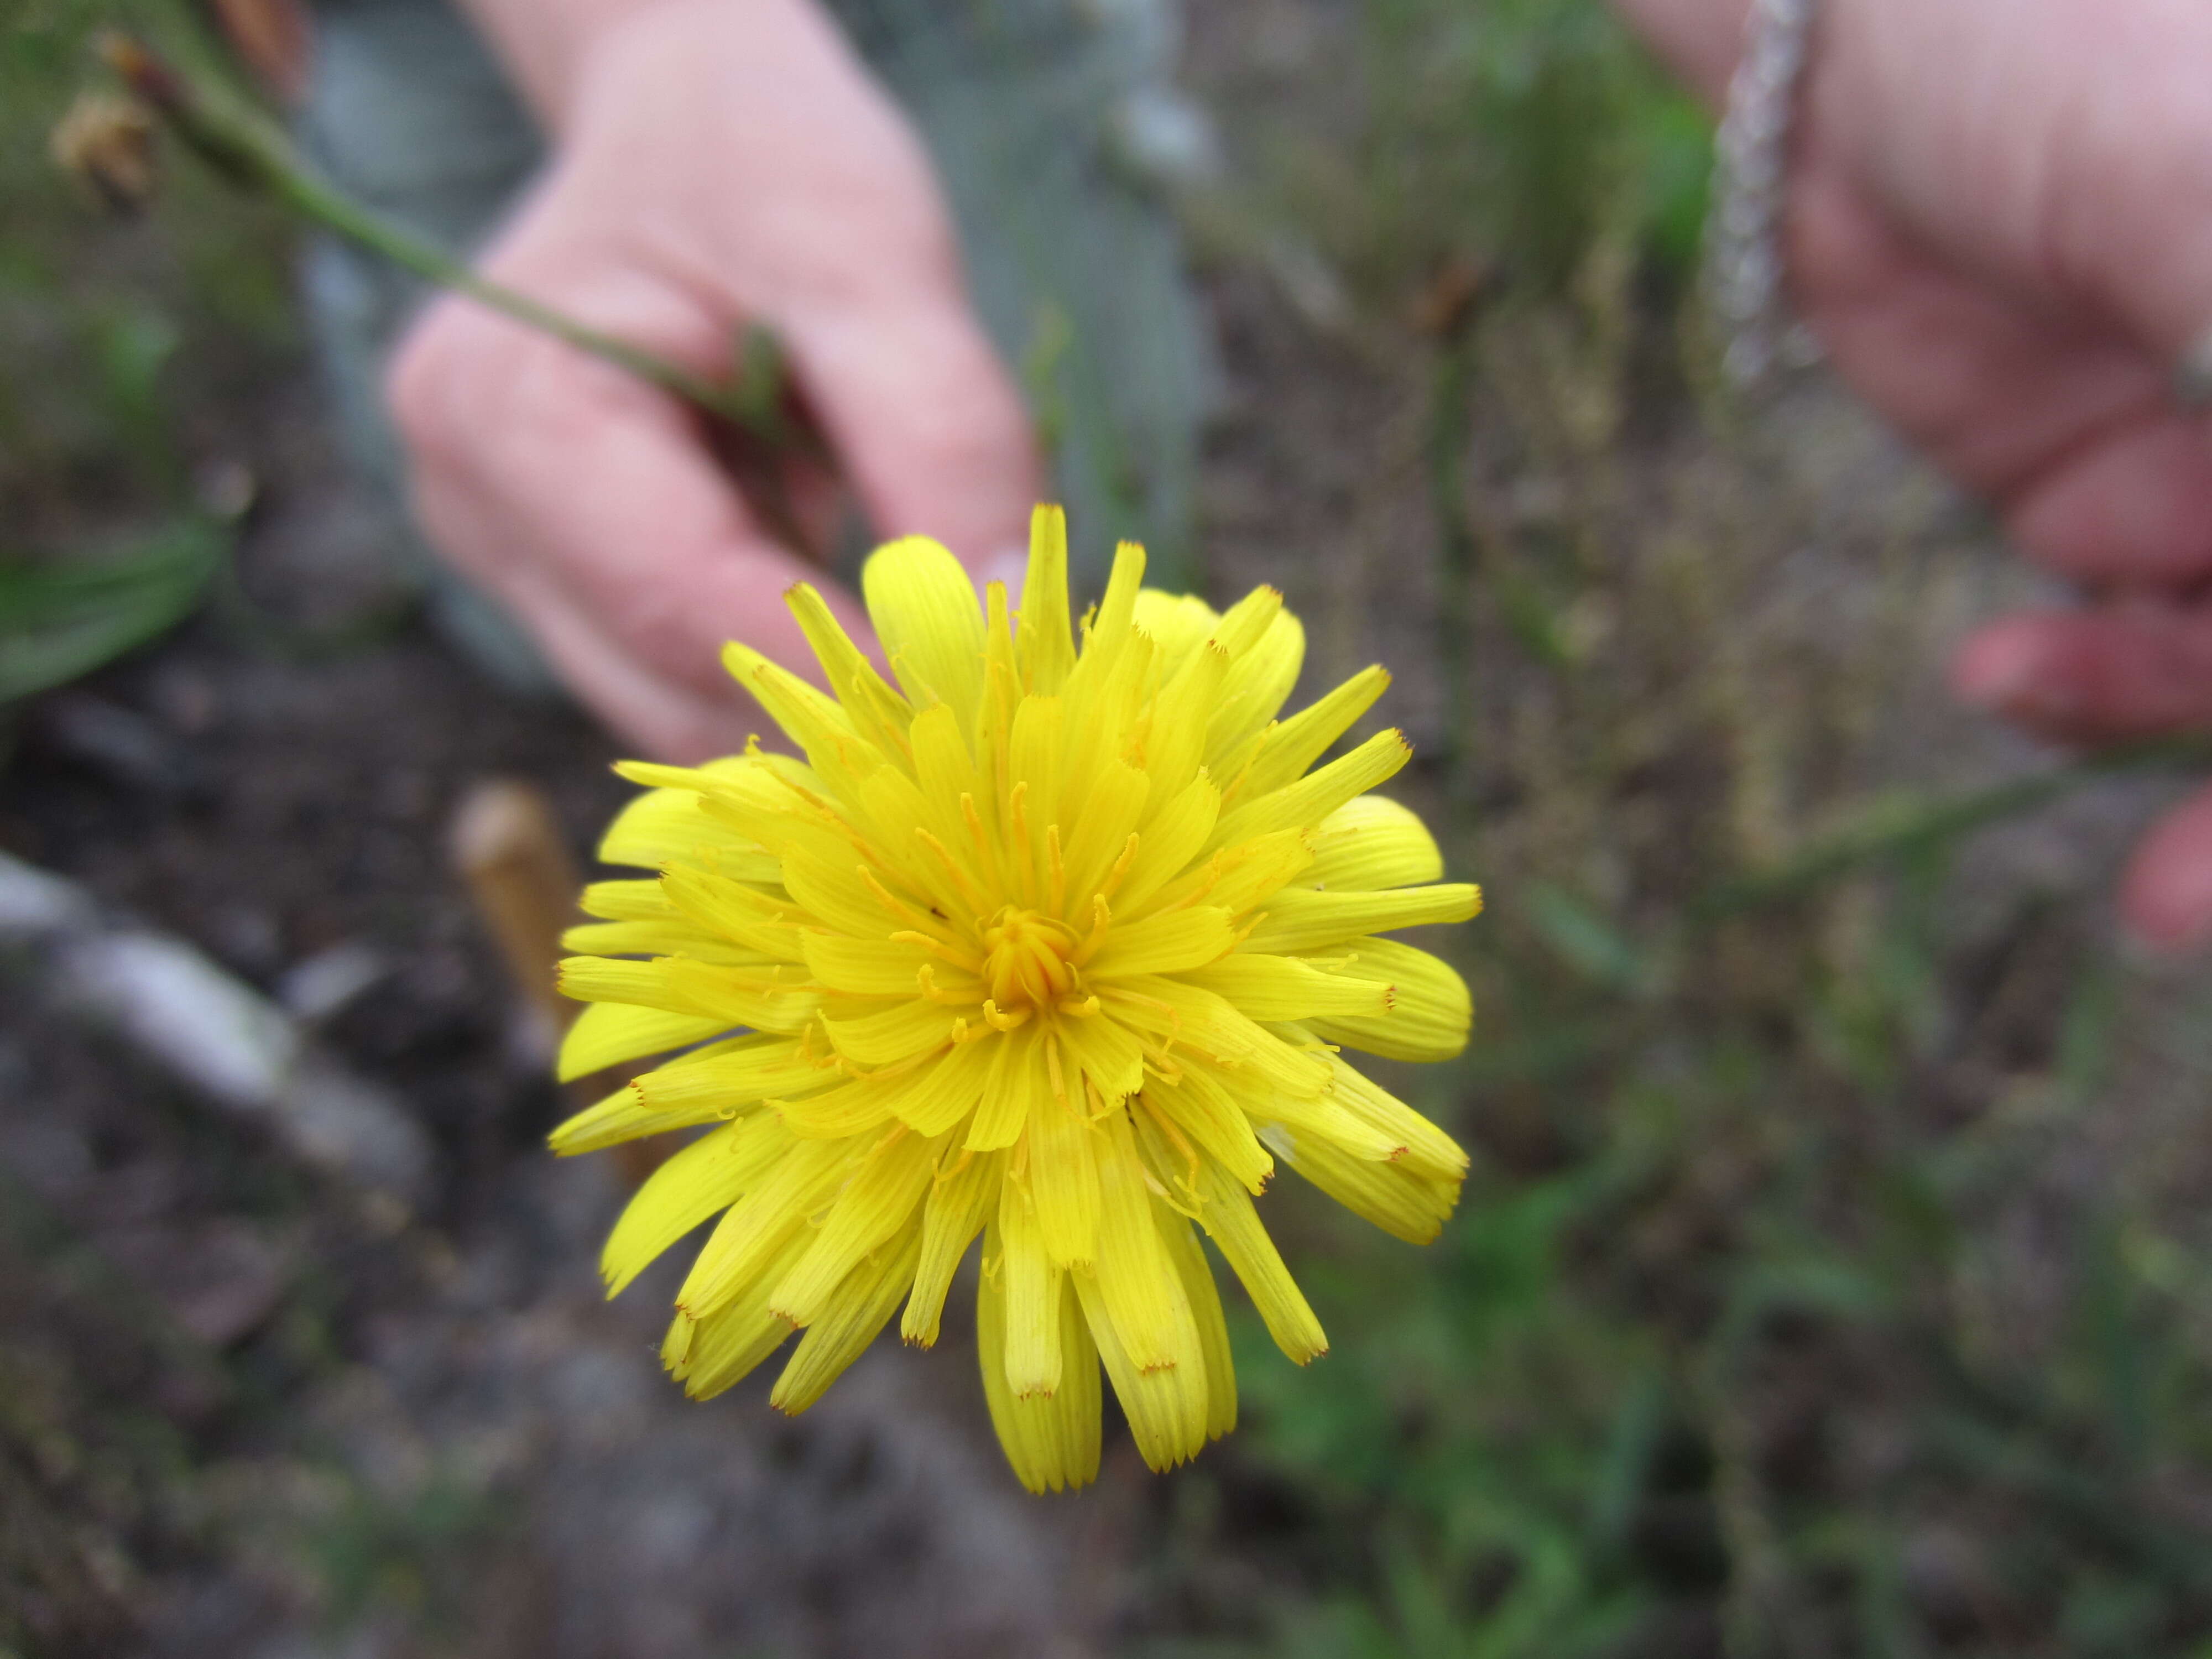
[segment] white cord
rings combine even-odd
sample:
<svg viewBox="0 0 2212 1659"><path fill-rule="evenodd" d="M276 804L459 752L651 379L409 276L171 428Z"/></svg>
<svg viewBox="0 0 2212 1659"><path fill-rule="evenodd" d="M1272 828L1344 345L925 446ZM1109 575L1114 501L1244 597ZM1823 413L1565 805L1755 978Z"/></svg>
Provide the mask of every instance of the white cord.
<svg viewBox="0 0 2212 1659"><path fill-rule="evenodd" d="M1706 236L1706 276L1709 297L1725 337L1723 368L1730 381L1745 389L1762 382L1778 359L1795 363L1818 356L1808 331L1792 325L1788 313L1783 234L1788 198L1790 142L1817 10L1817 0L1753 0L1747 19L1745 52L1731 81L1724 118L1719 128Z"/></svg>

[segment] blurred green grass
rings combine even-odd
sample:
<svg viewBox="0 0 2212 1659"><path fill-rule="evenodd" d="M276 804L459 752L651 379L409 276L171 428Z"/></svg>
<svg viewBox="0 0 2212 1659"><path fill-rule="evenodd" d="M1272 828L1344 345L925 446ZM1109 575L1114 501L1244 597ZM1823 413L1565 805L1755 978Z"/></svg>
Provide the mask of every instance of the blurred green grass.
<svg viewBox="0 0 2212 1659"><path fill-rule="evenodd" d="M18 0L0 27L0 704L73 676L158 634L188 611L222 562L224 532L199 507L197 474L233 456L270 379L296 363L300 343L287 266L292 231L272 210L245 200L186 159L162 156L157 190L143 210L118 215L54 163L48 137L80 90L101 84L92 47L99 28L126 25L194 61L207 59L207 42L187 9L167 0L95 5L88 0Z"/></svg>

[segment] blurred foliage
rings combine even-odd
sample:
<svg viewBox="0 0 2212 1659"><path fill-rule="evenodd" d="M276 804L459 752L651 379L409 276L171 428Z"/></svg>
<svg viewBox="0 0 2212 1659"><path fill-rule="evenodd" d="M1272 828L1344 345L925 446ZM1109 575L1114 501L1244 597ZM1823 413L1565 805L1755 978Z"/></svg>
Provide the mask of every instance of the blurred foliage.
<svg viewBox="0 0 2212 1659"><path fill-rule="evenodd" d="M34 565L0 564L0 705L65 684L163 633L191 611L222 565L231 545L227 528L198 517L180 517L139 546L104 560L73 559Z"/></svg>
<svg viewBox="0 0 2212 1659"><path fill-rule="evenodd" d="M1490 0L1456 6L1434 0L1372 0L1337 14L1323 52L1345 56L1358 73L1356 100L1285 97L1279 78L1263 75L1225 88L1222 101L1246 171L1295 244L1307 240L1367 299L1388 308L1403 298L1406 284L1463 265L1525 294L1558 296L1575 283L1595 249L1679 294L1694 270L1711 161L1711 131L1701 112L1626 37L1603 0Z"/></svg>
<svg viewBox="0 0 2212 1659"><path fill-rule="evenodd" d="M1409 269L1469 249L1452 244L1472 235L1513 279L1547 294L1564 290L1599 239L1618 236L1671 279L1685 277L1696 258L1711 152L1708 128L1695 106L1632 46L1602 0L1487 0L1477 5L1442 6L1431 0L1373 0L1364 12L1370 108L1365 141L1352 155L1371 220L1365 247Z"/></svg>
<svg viewBox="0 0 2212 1659"><path fill-rule="evenodd" d="M47 685L143 641L184 616L222 562L215 532L194 504L194 472L226 454L228 423L297 345L285 262L286 229L274 211L244 200L192 165L160 166L155 199L142 211L118 215L52 161L48 137L81 89L100 82L90 45L99 27L127 23L188 61L216 64L189 9L174 0L15 0L0 25L0 521L8 524L9 545L0 549L0 702Z"/></svg>

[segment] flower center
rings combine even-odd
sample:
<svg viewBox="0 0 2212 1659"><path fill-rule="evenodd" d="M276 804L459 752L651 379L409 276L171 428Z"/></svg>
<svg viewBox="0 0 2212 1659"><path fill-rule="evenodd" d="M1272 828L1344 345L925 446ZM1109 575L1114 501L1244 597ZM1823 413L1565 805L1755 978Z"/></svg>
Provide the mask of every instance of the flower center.
<svg viewBox="0 0 2212 1659"><path fill-rule="evenodd" d="M982 942L987 952L984 974L991 998L1006 1012L1050 1004L1073 988L1075 971L1068 960L1079 942L1066 925L1037 913L1009 906L983 931Z"/></svg>

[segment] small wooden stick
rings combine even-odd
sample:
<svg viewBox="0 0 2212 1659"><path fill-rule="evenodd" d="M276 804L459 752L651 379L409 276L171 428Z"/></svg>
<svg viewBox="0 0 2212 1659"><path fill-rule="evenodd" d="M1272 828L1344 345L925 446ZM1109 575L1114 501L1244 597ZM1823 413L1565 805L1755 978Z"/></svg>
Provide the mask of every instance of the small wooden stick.
<svg viewBox="0 0 2212 1659"><path fill-rule="evenodd" d="M581 1005L559 994L555 979L563 931L582 917L575 906L582 879L544 792L532 784L513 779L490 779L471 787L454 816L451 842L452 855L518 989L555 1041L581 1011ZM614 1149L617 1166L628 1185L636 1187L677 1148L665 1137L622 1143ZM563 1092L579 1109L605 1092L610 1081L605 1075L573 1081Z"/></svg>
<svg viewBox="0 0 2212 1659"><path fill-rule="evenodd" d="M471 786L453 819L450 848L455 867L466 881L479 915L492 935L517 988L557 1036L572 1022L580 1006L560 994L554 981L562 932L580 918L575 906L582 879L542 791L532 784L511 779L491 779Z"/></svg>

